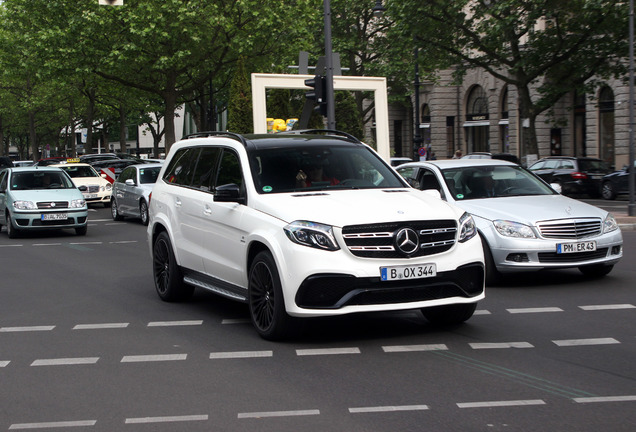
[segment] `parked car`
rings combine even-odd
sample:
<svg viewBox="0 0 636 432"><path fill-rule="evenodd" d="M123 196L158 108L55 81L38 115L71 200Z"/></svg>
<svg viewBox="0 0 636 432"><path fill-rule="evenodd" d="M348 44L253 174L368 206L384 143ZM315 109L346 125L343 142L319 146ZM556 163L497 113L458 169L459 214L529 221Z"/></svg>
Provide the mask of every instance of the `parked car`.
<svg viewBox="0 0 636 432"><path fill-rule="evenodd" d="M520 163L519 158L515 155L508 153L501 153L479 152L472 152L474 153L469 153L461 157L461 159L493 159L506 160L518 164Z"/></svg>
<svg viewBox="0 0 636 432"><path fill-rule="evenodd" d="M162 164L137 164L126 167L118 177L113 186L111 201L111 212L113 220L117 221L123 219L123 217L131 217L140 218L143 225L148 225L149 220L148 205L152 189L157 180Z"/></svg>
<svg viewBox="0 0 636 432"><path fill-rule="evenodd" d="M407 157L392 157L391 156L390 161L391 166L396 167L404 163L411 162L412 162L412 159Z"/></svg>
<svg viewBox="0 0 636 432"><path fill-rule="evenodd" d="M563 194L568 195L587 194L592 197L599 197L601 192L601 182L604 175L608 174L611 171L605 162L597 158L583 157L552 156L543 158L531 165L528 169L547 182L559 184Z"/></svg>
<svg viewBox="0 0 636 432"><path fill-rule="evenodd" d="M69 228L74 229L77 235L85 235L87 231L87 206L82 194L73 183L69 176L59 168L37 167L17 167L0 169L0 226L6 226L8 238L14 238L24 231Z"/></svg>
<svg viewBox="0 0 636 432"><path fill-rule="evenodd" d="M90 164L99 161L104 160L121 159L114 153L93 153L89 154L79 155L79 161L82 163L88 163Z"/></svg>
<svg viewBox="0 0 636 432"><path fill-rule="evenodd" d="M101 173L101 170L107 168L112 168L114 171L115 178L119 176L124 169L129 166L139 164L140 162L134 159L108 159L106 160L102 160L91 162L90 164L97 172Z"/></svg>
<svg viewBox="0 0 636 432"><path fill-rule="evenodd" d="M482 247L469 214L455 206L413 189L369 147L350 135L331 131L295 131L287 133L242 136L226 132L195 134L173 145L152 192L148 236L155 287L160 298L166 301L182 300L191 296L195 286L247 303L253 325L264 339L282 339L301 327L300 317L329 316L363 312L419 309L429 321L436 324L461 323L472 316L478 301L484 298L484 268Z"/></svg>
<svg viewBox="0 0 636 432"><path fill-rule="evenodd" d="M0 156L0 168L6 168L15 166L13 162L9 157L5 156Z"/></svg>
<svg viewBox="0 0 636 432"><path fill-rule="evenodd" d="M602 177L601 194L604 199L611 200L615 199L619 195L629 193L629 178L630 170L628 165L625 165L622 170L613 172ZM636 162L634 164L636 168Z"/></svg>
<svg viewBox="0 0 636 432"><path fill-rule="evenodd" d="M13 166L18 167L23 167L32 166L36 163L32 160L20 160L16 161L13 161Z"/></svg>
<svg viewBox="0 0 636 432"><path fill-rule="evenodd" d="M83 191L84 198L88 204L102 203L107 208L110 204L112 189L112 185L90 165L85 163L63 163L65 164L51 165L65 171L71 177L73 182L78 188L84 186L87 188Z"/></svg>
<svg viewBox="0 0 636 432"><path fill-rule="evenodd" d="M68 158L64 157L49 157L47 158L43 158L34 163L34 166L45 166L54 165L66 162Z"/></svg>
<svg viewBox="0 0 636 432"><path fill-rule="evenodd" d="M613 216L605 210L559 194L527 170L510 162L494 160L455 160L419 162L400 166L397 171L413 186L421 190L436 189L446 201L454 204L468 212L473 216L484 247L487 283L495 283L501 273L560 268L578 268L583 274L591 276L605 276L622 257L622 234Z"/></svg>

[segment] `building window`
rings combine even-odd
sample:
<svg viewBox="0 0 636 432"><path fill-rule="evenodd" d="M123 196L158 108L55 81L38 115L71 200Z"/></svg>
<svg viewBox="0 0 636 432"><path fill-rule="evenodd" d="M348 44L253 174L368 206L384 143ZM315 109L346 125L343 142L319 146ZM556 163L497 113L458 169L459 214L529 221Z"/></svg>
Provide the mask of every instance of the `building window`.
<svg viewBox="0 0 636 432"><path fill-rule="evenodd" d="M466 121L464 125L466 133L466 144L467 152L490 152L489 137L489 123L488 103L486 94L481 86L474 86L471 90L467 101L466 116Z"/></svg>
<svg viewBox="0 0 636 432"><path fill-rule="evenodd" d="M614 99L614 93L610 87L606 86L601 89L599 97L599 154L601 159L613 166L615 163L615 122Z"/></svg>

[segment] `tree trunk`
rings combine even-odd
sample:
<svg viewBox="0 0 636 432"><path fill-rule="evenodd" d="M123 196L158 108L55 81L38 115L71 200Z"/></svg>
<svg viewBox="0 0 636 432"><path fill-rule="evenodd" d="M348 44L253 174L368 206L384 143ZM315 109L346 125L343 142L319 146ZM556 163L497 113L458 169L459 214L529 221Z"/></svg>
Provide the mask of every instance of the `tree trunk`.
<svg viewBox="0 0 636 432"><path fill-rule="evenodd" d="M126 132L127 128L126 121L126 113L123 104L119 107L120 119L119 136L120 148L121 153L127 153Z"/></svg>
<svg viewBox="0 0 636 432"><path fill-rule="evenodd" d="M176 139L175 128L174 122L175 118L176 100L177 96L176 91L170 91L166 93L164 101L165 102L164 121L164 128L165 132L164 136L165 148L165 154L167 155L170 149L171 145L175 143Z"/></svg>
<svg viewBox="0 0 636 432"><path fill-rule="evenodd" d="M87 115L85 127L87 128L87 135L85 147L85 154L93 153L93 124L94 120L95 100L95 89L90 89L88 93L89 104L87 108Z"/></svg>
<svg viewBox="0 0 636 432"><path fill-rule="evenodd" d="M33 111L29 111L28 115L29 121L29 135L31 146L33 158L34 161L38 161L40 158L40 154L38 148L37 138L35 124L35 114Z"/></svg>

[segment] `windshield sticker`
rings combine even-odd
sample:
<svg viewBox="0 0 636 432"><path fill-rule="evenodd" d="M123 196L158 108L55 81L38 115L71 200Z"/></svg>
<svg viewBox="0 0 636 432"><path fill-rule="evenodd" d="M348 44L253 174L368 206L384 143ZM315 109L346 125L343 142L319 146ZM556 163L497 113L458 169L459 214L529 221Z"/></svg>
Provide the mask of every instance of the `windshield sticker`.
<svg viewBox="0 0 636 432"><path fill-rule="evenodd" d="M464 195L462 194L457 194L456 197L458 199L463 199L464 197Z"/></svg>
<svg viewBox="0 0 636 432"><path fill-rule="evenodd" d="M270 186L265 186L262 188L263 192L270 192L274 189Z"/></svg>

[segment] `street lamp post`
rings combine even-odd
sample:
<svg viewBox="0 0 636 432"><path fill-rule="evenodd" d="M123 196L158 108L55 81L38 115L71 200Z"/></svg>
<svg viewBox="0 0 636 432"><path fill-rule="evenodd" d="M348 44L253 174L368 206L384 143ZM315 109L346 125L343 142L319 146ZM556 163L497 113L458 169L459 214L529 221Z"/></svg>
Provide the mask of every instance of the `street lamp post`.
<svg viewBox="0 0 636 432"><path fill-rule="evenodd" d="M628 216L635 216L636 205L635 204L635 190L636 186L634 162L635 158L634 139L634 78L634 1L630 0L629 5L629 193Z"/></svg>
<svg viewBox="0 0 636 432"><path fill-rule="evenodd" d="M325 53L326 76L326 82L327 116L327 128L331 130L336 130L335 113L335 105L333 77L333 56L331 30L331 15L330 0L323 0L324 14Z"/></svg>

